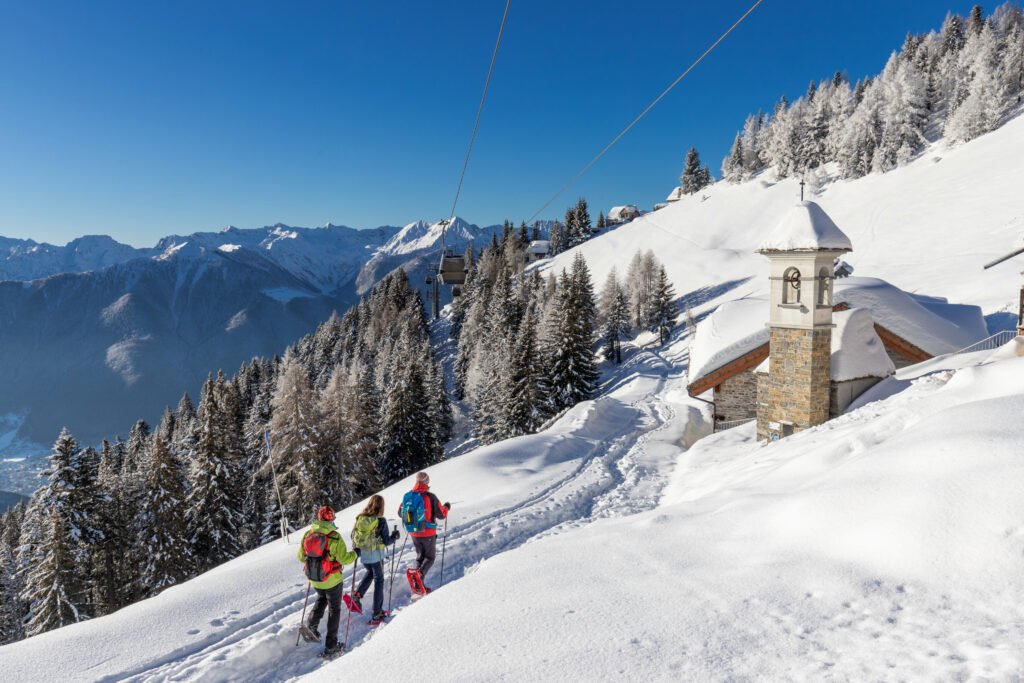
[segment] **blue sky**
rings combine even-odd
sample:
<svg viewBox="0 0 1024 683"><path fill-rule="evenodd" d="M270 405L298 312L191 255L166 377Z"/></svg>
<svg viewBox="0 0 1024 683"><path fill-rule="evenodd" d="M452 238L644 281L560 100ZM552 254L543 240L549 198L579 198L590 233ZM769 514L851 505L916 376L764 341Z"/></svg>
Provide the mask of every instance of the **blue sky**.
<svg viewBox="0 0 1024 683"><path fill-rule="evenodd" d="M443 217L450 206L502 11L504 0L353 2L332 1L194 0L100 1L0 0L0 235L63 243L77 235L103 233L136 245L150 245L165 234L271 224L377 226ZM529 217L750 5L752 0L703 2L513 1L505 37L457 214L481 225ZM971 2L920 0L768 0L597 165L545 213L554 218L579 196L588 197L594 214L618 202L649 206L665 197L676 181L686 149L694 144L715 171L747 113L805 92L808 82L845 69L853 79L878 72L907 32L937 29L947 11L968 12Z"/></svg>

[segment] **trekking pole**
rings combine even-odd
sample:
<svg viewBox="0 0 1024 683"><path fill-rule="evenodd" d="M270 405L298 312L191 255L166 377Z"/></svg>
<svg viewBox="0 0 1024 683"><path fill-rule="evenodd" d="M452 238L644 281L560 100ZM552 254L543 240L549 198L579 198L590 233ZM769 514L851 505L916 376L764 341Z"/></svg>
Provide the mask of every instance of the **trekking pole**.
<svg viewBox="0 0 1024 683"><path fill-rule="evenodd" d="M300 627L296 642L296 648L299 644L299 642L301 635L301 629L305 622L305 615L309 597L311 584L307 581L307 589L303 607L302 616L300 620Z"/></svg>
<svg viewBox="0 0 1024 683"><path fill-rule="evenodd" d="M348 644L349 632L352 615L352 611L349 609L346 625L344 649L348 650ZM351 595L355 595L356 581L356 577L358 566L358 557L354 564L352 574L352 588Z"/></svg>
<svg viewBox="0 0 1024 683"><path fill-rule="evenodd" d="M440 580L438 587L439 589L444 583L443 579L444 577L444 570L445 548L447 535L447 531L448 515L445 516L444 531L442 542L441 571Z"/></svg>
<svg viewBox="0 0 1024 683"><path fill-rule="evenodd" d="M408 538L408 534L403 538L403 543L398 557L398 561L392 565L391 579L389 589L388 606L389 613L391 609L394 577L397 571L400 567L401 561ZM394 553L392 557L394 560Z"/></svg>

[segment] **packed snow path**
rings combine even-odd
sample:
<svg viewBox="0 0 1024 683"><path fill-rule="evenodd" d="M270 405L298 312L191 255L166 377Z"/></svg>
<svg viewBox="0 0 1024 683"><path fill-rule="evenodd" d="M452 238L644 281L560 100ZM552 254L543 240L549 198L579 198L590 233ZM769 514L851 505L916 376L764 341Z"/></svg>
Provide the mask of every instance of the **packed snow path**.
<svg viewBox="0 0 1024 683"><path fill-rule="evenodd" d="M431 468L433 488L441 499L453 502L446 548L444 574L446 586L477 570L486 559L532 541L586 525L594 519L627 515L655 507L680 451L702 435L700 411L685 394L686 342L681 339L663 352L637 351L606 381L603 396L572 408L545 431L482 448ZM290 545L279 541L227 563L201 577L95 623L87 622L24 642L51 651L50 639L61 636L61 652L75 652L76 665L67 680L192 681L278 681L300 676L319 667L319 646L294 643L306 588L296 557L298 534L292 534ZM411 601L403 570L415 559L410 542L395 577L393 609L398 620ZM377 632L365 623L367 617L352 616L349 649L357 648ZM111 620L122 621L117 632L138 634L128 649L109 641ZM410 482L404 481L383 492L391 516ZM338 526L346 535L358 510L352 507L339 515ZM440 556L426 583L436 587L440 578ZM345 572L346 590L351 586L350 570ZM82 668L83 652L90 661Z"/></svg>
<svg viewBox="0 0 1024 683"><path fill-rule="evenodd" d="M670 473L672 463L684 441L700 437L688 425L701 423L686 419L696 407L672 405L672 399L685 400L685 367L653 352L639 352L610 381L617 387L602 397L573 408L545 433L513 440L482 450L500 454L488 464L516 468L522 466L543 475L553 461L567 465L562 476L523 492L529 494L497 509L472 504L477 489L446 479L444 466L431 468L438 496L453 503L445 560L445 583L459 579L489 557L567 528L580 527L597 518L629 514L654 508ZM270 601L264 609L226 630L223 637L183 657L136 673L130 681L277 681L309 672L321 663L314 657L319 646L293 644L305 591L292 545L285 551L294 564L295 580L278 601ZM403 574L415 556L409 542L394 581L394 619L409 605L410 595ZM353 616L348 646L355 649L376 631L365 624L366 617ZM390 514L408 485L391 488L384 493ZM437 586L440 576L440 556L426 583ZM351 574L346 572L346 591L350 590ZM338 526L345 530L350 524L346 517ZM685 351L678 351L676 360L685 360Z"/></svg>

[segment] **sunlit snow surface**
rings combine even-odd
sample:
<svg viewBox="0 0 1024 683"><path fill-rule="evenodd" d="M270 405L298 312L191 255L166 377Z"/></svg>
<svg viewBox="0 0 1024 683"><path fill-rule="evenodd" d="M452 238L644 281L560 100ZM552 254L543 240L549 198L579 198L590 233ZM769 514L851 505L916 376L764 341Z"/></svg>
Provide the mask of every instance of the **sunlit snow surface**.
<svg viewBox="0 0 1024 683"><path fill-rule="evenodd" d="M322 667L314 645L294 645L304 590L294 545L276 542L121 612L0 648L0 671L10 680L266 681L289 680L419 680L425 676L444 681L939 680L1014 680L1024 668L1024 431L1024 358L1019 347L937 359L902 371L873 388L855 411L772 445L756 444L751 425L705 438L707 407L685 395L689 334L679 334L666 349L629 350L626 366L607 377L602 397L576 406L545 432L481 448L430 469L436 493L452 503L443 589L413 604L401 578L395 585L395 620L376 631L353 619L349 654ZM1019 231L1022 118L959 149L935 151L905 169L829 186L817 200L852 240L858 275L883 278L906 291L980 305L989 314L1015 303L1019 267L981 271L980 264L1006 252ZM613 265L624 270L635 248L651 248L665 264L684 303L698 318L723 301L766 291L766 261L752 251L798 193L795 180L772 185L757 179L741 186L720 185L606 234L581 247L599 284ZM409 481L383 491L391 515ZM350 529L357 505L340 515L341 529ZM571 251L544 267L561 269L574 257ZM439 566L426 583L437 586Z"/></svg>

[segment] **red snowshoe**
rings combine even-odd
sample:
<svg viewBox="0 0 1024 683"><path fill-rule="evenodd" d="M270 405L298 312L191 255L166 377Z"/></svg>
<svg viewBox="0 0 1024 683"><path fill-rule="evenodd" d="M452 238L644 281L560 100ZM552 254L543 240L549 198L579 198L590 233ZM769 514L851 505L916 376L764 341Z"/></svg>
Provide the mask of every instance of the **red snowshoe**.
<svg viewBox="0 0 1024 683"><path fill-rule="evenodd" d="M368 622L368 626L377 626L386 623L387 619L390 617L390 613L387 611L383 611L374 614Z"/></svg>
<svg viewBox="0 0 1024 683"><path fill-rule="evenodd" d="M425 596L429 591L424 585L421 573L418 568L409 568L406 573L407 579L413 596Z"/></svg>
<svg viewBox="0 0 1024 683"><path fill-rule="evenodd" d="M344 603L350 612L354 612L358 614L363 614L360 597L358 594L354 595L344 594L343 599Z"/></svg>

